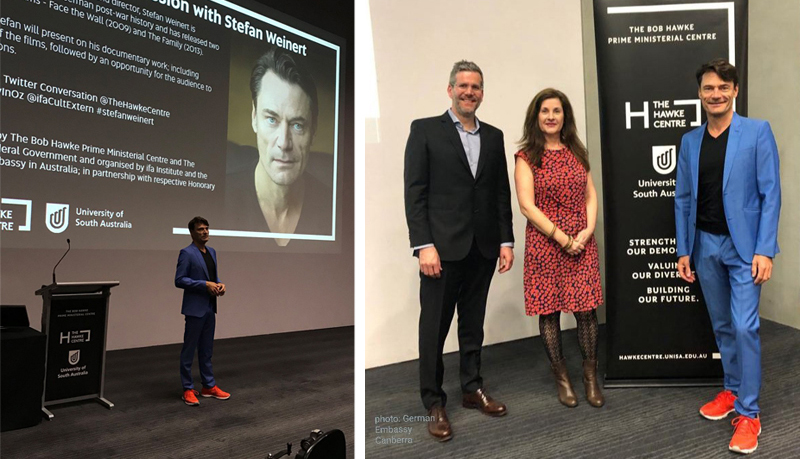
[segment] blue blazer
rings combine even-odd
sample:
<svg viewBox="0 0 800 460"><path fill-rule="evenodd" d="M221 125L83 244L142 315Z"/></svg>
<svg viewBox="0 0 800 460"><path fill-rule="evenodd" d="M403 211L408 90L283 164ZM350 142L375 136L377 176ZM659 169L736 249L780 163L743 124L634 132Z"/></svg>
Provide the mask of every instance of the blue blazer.
<svg viewBox="0 0 800 460"><path fill-rule="evenodd" d="M188 316L201 317L214 310L214 296L210 295L206 288L206 281L221 282L218 276L216 280L210 280L208 270L202 254L197 245L191 244L185 248L181 249L177 264L175 279L175 286L184 290L181 313ZM212 257L219 273L219 268L217 262L216 253L213 248L206 246Z"/></svg>
<svg viewBox="0 0 800 460"><path fill-rule="evenodd" d="M723 206L732 241L738 253L744 261L751 264L754 254L773 257L779 252L777 237L779 214L781 202L778 149L770 125L766 121L746 118L734 113L728 137L723 176ZM692 255L696 229L699 156L706 123L685 134L682 138L677 168L675 207L677 250L678 257Z"/></svg>

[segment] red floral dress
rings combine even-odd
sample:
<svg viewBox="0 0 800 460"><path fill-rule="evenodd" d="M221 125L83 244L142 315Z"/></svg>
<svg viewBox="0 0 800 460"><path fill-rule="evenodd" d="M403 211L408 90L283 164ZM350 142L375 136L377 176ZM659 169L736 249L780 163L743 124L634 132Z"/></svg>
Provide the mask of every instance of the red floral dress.
<svg viewBox="0 0 800 460"><path fill-rule="evenodd" d="M558 312L580 312L594 309L603 302L600 279L598 249L593 235L583 251L575 257L562 250L560 244L539 231L528 221L526 227L524 266L524 293L526 314L530 316ZM520 151L514 156L525 159L533 171L535 204L559 229L574 237L587 226L585 191L587 182L587 171L568 148L558 150L544 150L540 168L532 165L525 152Z"/></svg>

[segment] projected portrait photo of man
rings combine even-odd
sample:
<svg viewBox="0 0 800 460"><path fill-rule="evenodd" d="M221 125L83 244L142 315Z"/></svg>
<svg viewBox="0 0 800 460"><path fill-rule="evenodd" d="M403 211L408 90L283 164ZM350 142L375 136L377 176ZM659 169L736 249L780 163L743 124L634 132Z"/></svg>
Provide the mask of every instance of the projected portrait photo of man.
<svg viewBox="0 0 800 460"><path fill-rule="evenodd" d="M317 84L314 77L302 60L304 56L276 47L271 47L256 59L250 72L250 101L247 120L250 132L241 143L236 143L237 132L229 132L226 191L227 227L236 230L272 233L278 246L285 246L293 239L290 235L331 235L333 218L333 155L328 152L315 150L319 145L332 151L333 141L332 129L315 145L315 138L320 132L320 103ZM244 120L240 111L235 118L239 127Z"/></svg>

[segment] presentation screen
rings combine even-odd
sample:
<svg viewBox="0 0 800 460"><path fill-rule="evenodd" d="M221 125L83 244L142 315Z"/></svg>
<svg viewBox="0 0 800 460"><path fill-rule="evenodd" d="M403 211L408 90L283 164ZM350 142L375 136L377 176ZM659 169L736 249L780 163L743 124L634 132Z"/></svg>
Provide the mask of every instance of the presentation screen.
<svg viewBox="0 0 800 460"><path fill-rule="evenodd" d="M341 159L344 40L258 4L216 0L3 0L0 53L0 191L2 195L0 226L3 248L61 248L70 237L73 245L89 249L170 249L188 240L187 222L197 214L209 220L214 247L243 251L340 252L336 223L342 207L337 195Z"/></svg>

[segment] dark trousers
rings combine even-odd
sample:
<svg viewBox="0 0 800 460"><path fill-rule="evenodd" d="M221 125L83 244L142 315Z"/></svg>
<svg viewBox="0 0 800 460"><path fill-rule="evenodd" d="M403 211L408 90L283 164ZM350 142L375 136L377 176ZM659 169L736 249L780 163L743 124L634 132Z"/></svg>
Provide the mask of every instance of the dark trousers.
<svg viewBox="0 0 800 460"><path fill-rule="evenodd" d="M191 371L195 350L197 349L199 367L202 385L207 388L215 386L211 359L212 357L216 315L213 311L209 311L204 317L185 316L185 326L184 341L180 358L180 372L183 389L194 389Z"/></svg>
<svg viewBox="0 0 800 460"><path fill-rule="evenodd" d="M446 406L447 395L442 389L444 370L442 355L445 341L456 309L458 310L458 332L460 359L460 379L462 391L468 394L482 388L483 384L480 374L480 356L484 336L483 327L488 292L496 260L484 258L474 243L469 254L464 260L451 262L443 261L441 279L429 278L421 273L420 294L421 309L419 325L419 345L420 387L421 397L426 410L437 404Z"/></svg>

